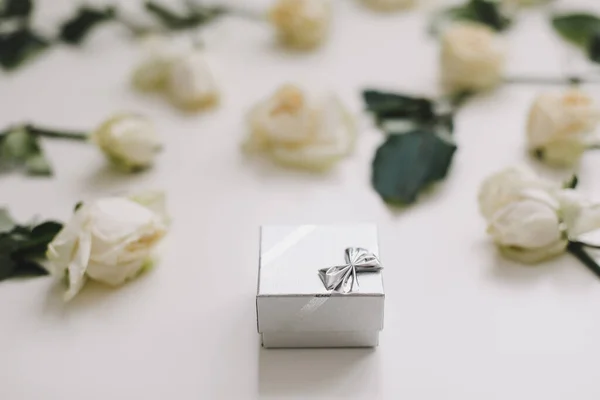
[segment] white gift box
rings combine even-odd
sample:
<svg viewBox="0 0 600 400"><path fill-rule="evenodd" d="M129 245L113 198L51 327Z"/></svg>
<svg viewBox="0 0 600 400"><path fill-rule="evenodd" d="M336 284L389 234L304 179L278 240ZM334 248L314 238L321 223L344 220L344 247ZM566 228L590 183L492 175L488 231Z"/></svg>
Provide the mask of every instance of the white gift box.
<svg viewBox="0 0 600 400"><path fill-rule="evenodd" d="M384 292L382 272L360 272L356 274L358 286L346 294L326 289L319 275L319 269L347 264L345 258L345 249L353 247L364 248L375 255L379 256L377 229L375 225L360 224L348 225L265 226L261 228L258 287L256 300L258 331L261 335L263 346L268 348L287 347L377 347L379 334L383 327L384 307Z"/></svg>

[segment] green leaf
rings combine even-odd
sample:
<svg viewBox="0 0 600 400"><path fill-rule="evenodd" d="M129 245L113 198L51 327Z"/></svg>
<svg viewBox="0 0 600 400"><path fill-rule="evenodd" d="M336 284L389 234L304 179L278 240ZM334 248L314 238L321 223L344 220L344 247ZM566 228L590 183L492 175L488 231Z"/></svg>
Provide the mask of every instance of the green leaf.
<svg viewBox="0 0 600 400"><path fill-rule="evenodd" d="M566 40L574 44L585 48L588 46L591 39L596 32L600 31L600 18L592 14L582 13L572 13L570 14L553 15L552 20L552 24L555 30Z"/></svg>
<svg viewBox="0 0 600 400"><path fill-rule="evenodd" d="M19 277L42 276L50 274L42 265L37 262L30 260L16 260L16 267L12 272L11 277Z"/></svg>
<svg viewBox="0 0 600 400"><path fill-rule="evenodd" d="M461 6L448 8L436 14L430 25L429 31L435 35L439 34L444 26L456 21L467 21L480 23L488 26L497 31L502 31L511 25L511 21L507 16L502 13L500 5L498 1L490 0L472 0Z"/></svg>
<svg viewBox="0 0 600 400"><path fill-rule="evenodd" d="M9 253L0 252L0 281L8 278L12 276L17 266L16 262L12 259Z"/></svg>
<svg viewBox="0 0 600 400"><path fill-rule="evenodd" d="M16 17L25 18L30 16L33 9L33 4L31 0L4 0L1 4L0 18L9 18Z"/></svg>
<svg viewBox="0 0 600 400"><path fill-rule="evenodd" d="M225 9L217 6L214 7L188 4L187 14L179 14L154 1L150 0L145 2L145 8L150 13L167 28L174 30L186 29L195 27L210 22L225 13Z"/></svg>
<svg viewBox="0 0 600 400"><path fill-rule="evenodd" d="M48 161L45 157L42 151L38 146L36 150L30 152L27 156L25 160L25 166L27 174L34 176L52 176L52 169Z"/></svg>
<svg viewBox="0 0 600 400"><path fill-rule="evenodd" d="M0 209L0 216L3 216L0 222L4 228L0 229L0 280L16 276L43 275L48 273L39 263L33 260L44 256L48 245L60 231L64 225L54 221L47 221L39 224L33 227L15 224L10 217L5 209ZM9 224L1 221L10 219L11 229L7 229Z"/></svg>
<svg viewBox="0 0 600 400"><path fill-rule="evenodd" d="M486 25L497 31L502 31L510 25L511 21L501 13L499 2L491 0L471 0L469 7L473 12L476 21Z"/></svg>
<svg viewBox="0 0 600 400"><path fill-rule="evenodd" d="M21 65L27 60L38 54L49 46L49 42L38 35L27 27L8 33L0 34L0 65L7 70L14 69Z"/></svg>
<svg viewBox="0 0 600 400"><path fill-rule="evenodd" d="M593 34L589 40L587 48L588 57L592 62L600 63L600 31L598 31Z"/></svg>
<svg viewBox="0 0 600 400"><path fill-rule="evenodd" d="M30 152L34 150L35 144L33 139L25 129L16 129L7 134L7 135L3 142L2 149L2 156L7 159L17 162L26 158Z"/></svg>
<svg viewBox="0 0 600 400"><path fill-rule="evenodd" d="M578 186L579 180L577 175L573 175L568 181L563 184L563 188L566 189L574 189Z"/></svg>
<svg viewBox="0 0 600 400"><path fill-rule="evenodd" d="M1 234L12 231L13 229L16 225L7 209L3 208L0 208L0 234Z"/></svg>
<svg viewBox="0 0 600 400"><path fill-rule="evenodd" d="M391 203L410 204L416 201L419 193L429 185L444 178L447 174L454 154L457 148L455 144L432 131L420 129L406 133L389 135L386 141L379 147L373 160L372 183L375 189L385 201Z"/></svg>
<svg viewBox="0 0 600 400"><path fill-rule="evenodd" d="M85 6L78 10L77 14L62 24L59 36L62 41L73 45L77 45L81 43L92 29L101 23L111 20L115 17L115 10L111 7L107 7L104 9L98 9Z"/></svg>
<svg viewBox="0 0 600 400"><path fill-rule="evenodd" d="M435 117L434 110L434 106L431 100L420 97L416 97L393 93L376 91L377 90L365 90L363 93L363 98L367 106L367 110L371 112L375 115L377 123L380 124L386 120L393 119L407 119L415 121L426 122L432 121Z"/></svg>

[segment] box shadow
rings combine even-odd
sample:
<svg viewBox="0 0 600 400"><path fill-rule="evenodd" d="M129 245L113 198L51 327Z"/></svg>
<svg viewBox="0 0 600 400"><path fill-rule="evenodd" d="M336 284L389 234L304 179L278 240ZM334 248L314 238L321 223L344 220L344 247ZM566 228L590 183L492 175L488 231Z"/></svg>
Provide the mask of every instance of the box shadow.
<svg viewBox="0 0 600 400"><path fill-rule="evenodd" d="M314 395L336 397L352 397L359 393L368 393L373 394L372 398L376 398L380 390L379 359L374 348L316 349L267 349L261 348L259 352L259 392L261 397L272 398L282 398L293 395L302 397Z"/></svg>

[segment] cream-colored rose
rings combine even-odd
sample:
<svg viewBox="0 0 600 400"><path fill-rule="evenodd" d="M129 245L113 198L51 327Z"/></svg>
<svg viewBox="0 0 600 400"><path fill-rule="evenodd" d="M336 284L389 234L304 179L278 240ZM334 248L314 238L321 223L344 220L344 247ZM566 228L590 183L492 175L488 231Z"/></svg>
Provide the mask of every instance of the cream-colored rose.
<svg viewBox="0 0 600 400"><path fill-rule="evenodd" d="M450 92L471 91L479 91L489 89L497 85L501 81L505 59L505 50L504 43L499 35L485 25L468 22L452 24L443 34L442 38L440 62L441 78L443 84Z"/></svg>
<svg viewBox="0 0 600 400"><path fill-rule="evenodd" d="M200 111L217 105L219 101L219 92L214 77L208 64L204 56L197 52L193 52L174 59L167 68L167 72L165 80L165 91L172 104L181 109L187 111Z"/></svg>
<svg viewBox="0 0 600 400"><path fill-rule="evenodd" d="M164 208L164 194L153 192L130 198L116 197L103 198L83 205L77 209L72 219L63 228L49 245L47 251L47 256L50 262L49 271L58 278L67 277L68 288L65 294L65 300L70 300L80 291L88 278L114 286L123 284L127 280L137 276L143 268L152 262L152 253L160 239L164 236L167 230L166 214Z"/></svg>
<svg viewBox="0 0 600 400"><path fill-rule="evenodd" d="M596 128L599 118L600 112L598 108L590 97L578 89L570 89L562 93L543 93L536 98L530 110L527 125L527 145L530 151L538 153L542 160L552 165L567 166L575 164L589 145L590 138L589 133Z"/></svg>
<svg viewBox="0 0 600 400"><path fill-rule="evenodd" d="M493 174L482 182L479 192L478 201L481 214L487 219L490 219L496 212L512 202L521 198L523 192L531 189L547 191L551 191L559 189L557 185L554 185L550 182L541 179L531 170L525 167L510 167Z"/></svg>
<svg viewBox="0 0 600 400"><path fill-rule="evenodd" d="M187 47L183 48L173 43L162 40L148 44L149 49L143 60L134 70L132 77L132 86L141 92L155 92L163 95L176 107L186 111L197 112L215 106L219 101L219 91L211 68L204 55L197 49Z"/></svg>
<svg viewBox="0 0 600 400"><path fill-rule="evenodd" d="M140 115L124 113L114 116L103 122L97 130L92 133L92 139L105 154L115 165L128 171L138 170L151 166L162 145L154 126L148 119Z"/></svg>
<svg viewBox="0 0 600 400"><path fill-rule="evenodd" d="M567 242L564 228L559 217L559 203L549 194L543 190L531 189L521 192L519 197L494 213L488 222L488 232L505 255L518 261L529 263L535 263L562 253L566 249Z"/></svg>
<svg viewBox="0 0 600 400"><path fill-rule="evenodd" d="M479 194L479 206L482 214L488 223L488 231L503 254L518 261L526 263L536 263L564 252L569 240L600 228L600 205L591 202L571 189L566 189L539 178L532 171L525 168L512 167L495 174L483 182Z"/></svg>
<svg viewBox="0 0 600 400"><path fill-rule="evenodd" d="M388 11L407 8L413 6L416 0L362 0L366 5L374 9L384 11Z"/></svg>
<svg viewBox="0 0 600 400"><path fill-rule="evenodd" d="M250 134L244 145L246 150L265 153L279 163L296 167L315 170L326 170L351 152L354 146L356 130L352 117L336 97L329 95L314 100L308 99L301 89L292 85L284 85L269 98L255 107L249 114Z"/></svg>
<svg viewBox="0 0 600 400"><path fill-rule="evenodd" d="M187 52L171 41L161 36L150 36L142 41L141 45L143 54L141 62L135 67L131 76L131 81L134 88L143 92L159 92L164 90L169 67L173 60Z"/></svg>
<svg viewBox="0 0 600 400"><path fill-rule="evenodd" d="M306 49L315 47L323 42L328 33L331 17L331 10L328 0L277 0L269 12L269 18L275 28L282 43L290 47Z"/></svg>

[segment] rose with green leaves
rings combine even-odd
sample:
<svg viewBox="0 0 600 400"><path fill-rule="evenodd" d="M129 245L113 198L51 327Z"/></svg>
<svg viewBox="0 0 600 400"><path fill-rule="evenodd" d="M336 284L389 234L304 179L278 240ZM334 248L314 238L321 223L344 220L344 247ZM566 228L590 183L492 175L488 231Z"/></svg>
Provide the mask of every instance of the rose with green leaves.
<svg viewBox="0 0 600 400"><path fill-rule="evenodd" d="M591 202L571 188L565 188L537 176L533 171L523 167L511 167L489 176L481 185L478 198L480 211L488 223L488 232L502 253L507 257L523 263L534 264L561 254L568 250L572 252L572 248L583 244L577 240L583 234L600 229L600 206Z"/></svg>
<svg viewBox="0 0 600 400"><path fill-rule="evenodd" d="M152 263L153 252L159 242L167 232L168 222L166 214L164 194L157 192L148 192L128 197L109 197L82 204L75 212L72 218L63 228L48 246L47 255L51 274L61 279L65 277L68 286L64 300L70 300L81 290L88 278L116 287L135 277L146 267Z"/></svg>

